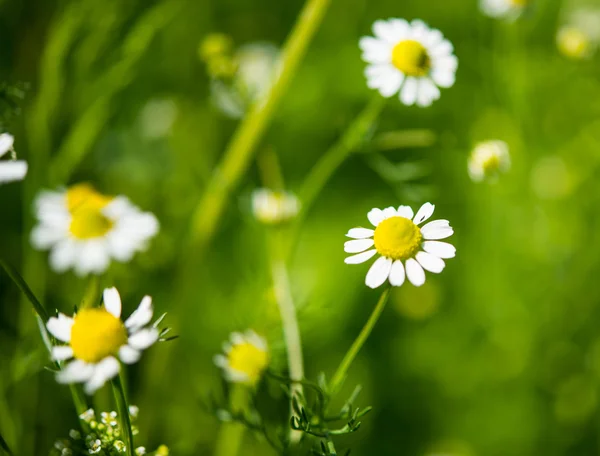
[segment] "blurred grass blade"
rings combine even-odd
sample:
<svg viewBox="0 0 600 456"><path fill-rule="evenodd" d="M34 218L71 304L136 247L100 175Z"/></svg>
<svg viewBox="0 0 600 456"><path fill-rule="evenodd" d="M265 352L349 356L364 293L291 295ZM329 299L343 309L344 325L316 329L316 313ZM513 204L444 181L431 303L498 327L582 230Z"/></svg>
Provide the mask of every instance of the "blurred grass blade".
<svg viewBox="0 0 600 456"><path fill-rule="evenodd" d="M122 372L121 372L111 381L116 404L117 406L117 411L120 423L123 439L126 446L126 452L127 456L134 456L133 439L133 435L129 413L129 409L121 376Z"/></svg>
<svg viewBox="0 0 600 456"><path fill-rule="evenodd" d="M0 449L1 449L10 456L14 456L14 454L10 449L7 443L3 437L1 433L0 434Z"/></svg>
<svg viewBox="0 0 600 456"><path fill-rule="evenodd" d="M398 149L422 147L429 147L435 144L437 137L434 131L427 129L411 129L407 130L401 130L382 133L373 138L371 147L361 150L361 152L380 151L386 151Z"/></svg>
<svg viewBox="0 0 600 456"><path fill-rule="evenodd" d="M45 322L47 322L49 318L49 315L45 309L35 296L21 275L17 272L15 268L8 264L4 260L0 260L0 264L4 269L9 276L18 287L25 295L33 306L35 310L40 317Z"/></svg>

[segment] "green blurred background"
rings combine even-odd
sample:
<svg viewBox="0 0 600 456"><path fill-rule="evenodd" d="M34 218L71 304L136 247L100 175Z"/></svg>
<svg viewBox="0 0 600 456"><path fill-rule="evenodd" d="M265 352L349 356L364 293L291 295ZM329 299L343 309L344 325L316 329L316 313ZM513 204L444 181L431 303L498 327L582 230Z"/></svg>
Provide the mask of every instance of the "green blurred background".
<svg viewBox="0 0 600 456"><path fill-rule="evenodd" d="M459 62L456 84L428 109L408 108L391 99L380 119L374 136L405 129L430 129L436 141L427 147L388 147L351 156L332 178L308 214L289 271L298 308L309 379L321 372L331 375L380 295L364 286L367 265L345 266L343 245L346 229L366 224L366 213L373 207L434 202L437 216L451 220L457 253L440 276L429 274L425 286L417 290L408 283L394 292L386 312L352 368L344 393L360 382L365 387L358 404L375 406L359 433L337 440L338 449L352 448L353 454L482 456L583 455L600 454L600 358L598 269L600 265L600 67L597 60L571 61L558 54L554 40L565 10L578 4L558 0L540 1L527 15L512 23L482 17L474 0L419 1L367 0L334 0L259 149L276 151L289 189L297 191L312 166L374 95L366 88L357 41L377 18L420 18L452 40ZM127 195L135 204L158 215L162 230L146 252L127 265L113 265L102 281L121 290L126 314L132 311L145 293L153 296L157 313L168 312L167 322L181 338L152 348L128 372L132 402L140 407L138 443L152 449L165 442L176 455L211 454L219 424L205 404L210 393L220 394L220 375L211 360L231 331L252 327L270 340L276 369L285 369L284 348L269 276L264 228L252 219L248 196L261 182L254 163L229 201L209 248L195 261L187 262L184 240L192 211L238 122L223 115L210 100L210 79L197 49L209 32L230 34L236 46L259 41L282 44L303 4L298 0L101 0L0 0L0 80L29 83L20 113L6 126L15 136L16 152L31 163L26 181L0 187L0 253L18 267L48 307L70 313L81 297L87 283L71 273L58 275L49 270L46 255L33 252L27 240L33 222L31 200L41 188L87 181L106 193ZM0 274L0 432L19 455L42 455L77 422L67 388L55 383L30 307L6 276ZM510 145L513 168L495 184L473 184L465 167L472 145L485 139L502 139ZM272 454L267 445L248 434L242 455ZM107 387L96 396L97 407L113 409Z"/></svg>

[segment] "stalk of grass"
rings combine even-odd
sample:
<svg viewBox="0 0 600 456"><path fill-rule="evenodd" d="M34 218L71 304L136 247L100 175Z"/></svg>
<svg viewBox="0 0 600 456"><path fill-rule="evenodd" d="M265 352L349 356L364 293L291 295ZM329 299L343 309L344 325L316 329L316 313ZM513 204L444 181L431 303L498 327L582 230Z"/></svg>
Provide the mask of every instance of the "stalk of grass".
<svg viewBox="0 0 600 456"><path fill-rule="evenodd" d="M286 92L295 73L306 52L307 48L320 24L331 0L307 0L284 46L281 70L279 76L266 96L255 104L239 126L229 144L220 163L208 183L203 196L197 205L192 215L189 242L194 247L202 248L211 239L230 193L235 189L248 166L258 145L271 121L276 108Z"/></svg>
<svg viewBox="0 0 600 456"><path fill-rule="evenodd" d="M133 439L133 434L131 425L131 421L129 413L129 408L123 384L121 380L121 373L111 380L111 383L117 408L121 431L126 448L126 452L127 456L134 456Z"/></svg>

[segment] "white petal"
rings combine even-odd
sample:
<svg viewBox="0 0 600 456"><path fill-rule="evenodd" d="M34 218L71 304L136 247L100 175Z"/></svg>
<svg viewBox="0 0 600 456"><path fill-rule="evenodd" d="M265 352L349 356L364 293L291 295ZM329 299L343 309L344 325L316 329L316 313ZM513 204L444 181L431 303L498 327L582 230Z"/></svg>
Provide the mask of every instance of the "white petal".
<svg viewBox="0 0 600 456"><path fill-rule="evenodd" d="M374 245L374 239L360 239L358 240L352 240L345 242L344 247L344 251L347 253L357 253L362 252L368 249Z"/></svg>
<svg viewBox="0 0 600 456"><path fill-rule="evenodd" d="M152 318L153 314L152 299L150 296L145 296L138 307L125 322L125 326L131 331L135 331L144 326L148 324Z"/></svg>
<svg viewBox="0 0 600 456"><path fill-rule="evenodd" d="M155 343L158 339L159 335L158 331L154 328L148 328L146 329L142 329L135 333L130 336L128 340L128 344L133 348L139 350L143 350L149 347Z"/></svg>
<svg viewBox="0 0 600 456"><path fill-rule="evenodd" d="M122 345L119 350L119 359L123 362L127 364L131 364L135 363L140 359L141 353L137 350L133 348L128 345Z"/></svg>
<svg viewBox="0 0 600 456"><path fill-rule="evenodd" d="M417 105L422 107L426 107L431 105L433 101L440 97L440 91L434 83L428 78L421 78L419 82L419 87L417 97Z"/></svg>
<svg viewBox="0 0 600 456"><path fill-rule="evenodd" d="M436 46L430 50L430 57L433 59L451 55L453 51L453 46L448 40L444 40Z"/></svg>
<svg viewBox="0 0 600 456"><path fill-rule="evenodd" d="M372 288L376 288L384 283L389 277L390 271L392 264L392 260L388 258L384 257L379 257L373 264L367 273L365 282L368 287Z"/></svg>
<svg viewBox="0 0 600 456"><path fill-rule="evenodd" d="M213 361L216 366L223 368L227 366L228 364L228 360L224 355L220 354L213 356Z"/></svg>
<svg viewBox="0 0 600 456"><path fill-rule="evenodd" d="M72 267L77 258L79 250L78 245L70 239L65 239L54 247L51 252L49 258L50 264L53 270L59 273L61 273Z"/></svg>
<svg viewBox="0 0 600 456"><path fill-rule="evenodd" d="M376 36L382 40L392 45L397 43L401 39L404 32L402 28L395 26L395 23L382 20L377 20L373 25L373 31Z"/></svg>
<svg viewBox="0 0 600 456"><path fill-rule="evenodd" d="M22 180L27 173L28 167L27 162L20 160L16 160L12 161L0 162L0 183L4 183Z"/></svg>
<svg viewBox="0 0 600 456"><path fill-rule="evenodd" d="M120 365L116 358L111 356L104 359L94 366L94 372L90 379L86 383L84 387L85 394L91 395L108 381L117 375L120 369Z"/></svg>
<svg viewBox="0 0 600 456"><path fill-rule="evenodd" d="M78 276L84 276L91 273L100 274L104 272L108 268L110 260L108 249L103 239L95 239L82 243L80 251L74 266L75 272Z"/></svg>
<svg viewBox="0 0 600 456"><path fill-rule="evenodd" d="M104 289L103 296L104 306L108 312L115 316L115 317L120 318L122 305L120 296L118 291L115 287Z"/></svg>
<svg viewBox="0 0 600 456"><path fill-rule="evenodd" d="M453 234L453 229L449 226L449 222L446 220L436 220L426 224L420 229L424 239L429 240L435 240L447 238Z"/></svg>
<svg viewBox="0 0 600 456"><path fill-rule="evenodd" d="M398 92L401 86L404 79L404 74L398 71L389 72L387 76L378 87L380 93L383 97L388 98L392 96Z"/></svg>
<svg viewBox="0 0 600 456"><path fill-rule="evenodd" d="M346 236L351 238L358 239L362 239L367 238L373 236L375 230L363 228L353 228L348 231L348 232Z"/></svg>
<svg viewBox="0 0 600 456"><path fill-rule="evenodd" d="M0 157L7 153L9 151L10 151L13 146L14 141L14 137L8 133L2 133L4 134L0 134Z"/></svg>
<svg viewBox="0 0 600 456"><path fill-rule="evenodd" d="M362 55L362 59L367 62L375 64L390 62L392 46L384 41L371 37L362 37L359 42L359 46L363 52Z"/></svg>
<svg viewBox="0 0 600 456"><path fill-rule="evenodd" d="M442 69L436 69L432 71L431 76L433 80L439 87L448 88L455 84L455 76L454 72L449 71Z"/></svg>
<svg viewBox="0 0 600 456"><path fill-rule="evenodd" d="M57 318L52 316L48 321L46 326L50 333L57 339L64 342L69 342L71 337L71 329L75 320L61 313L59 313Z"/></svg>
<svg viewBox="0 0 600 456"><path fill-rule="evenodd" d="M373 257L377 252L376 249L374 249L364 252L345 258L344 262L347 264L359 264L367 261Z"/></svg>
<svg viewBox="0 0 600 456"><path fill-rule="evenodd" d="M414 213L411 207L409 206L401 205L400 207L399 205L397 212L398 216L399 216L412 220Z"/></svg>
<svg viewBox="0 0 600 456"><path fill-rule="evenodd" d="M392 265L389 277L390 284L394 286L400 286L404 283L405 279L405 271L404 266L401 260L395 260Z"/></svg>
<svg viewBox="0 0 600 456"><path fill-rule="evenodd" d="M32 230L30 238L32 244L36 249L43 250L47 250L65 237L65 233L62 231L49 226L44 224L40 224L42 225L38 225Z"/></svg>
<svg viewBox="0 0 600 456"><path fill-rule="evenodd" d="M413 223L417 224L417 225L430 218L434 211L435 207L432 203L426 203L421 206L413 220Z"/></svg>
<svg viewBox="0 0 600 456"><path fill-rule="evenodd" d="M428 253L420 251L416 255L416 259L419 263L424 269L433 273L439 273L443 270L445 266L445 262L440 258Z"/></svg>
<svg viewBox="0 0 600 456"><path fill-rule="evenodd" d="M57 381L60 383L71 383L82 382L86 381L93 375L94 371L94 366L83 361L77 359L73 361L68 363L61 371L57 373Z"/></svg>
<svg viewBox="0 0 600 456"><path fill-rule="evenodd" d="M406 77L405 81L400 93L400 99L404 105L410 106L414 104L417 98L418 87L417 80L413 77Z"/></svg>
<svg viewBox="0 0 600 456"><path fill-rule="evenodd" d="M73 357L73 351L71 347L69 346L54 346L53 348L52 346L52 351L51 356L53 360L59 361L63 361Z"/></svg>
<svg viewBox="0 0 600 456"><path fill-rule="evenodd" d="M445 242L433 241L425 241L423 244L423 249L427 252L432 254L440 258L446 259L455 257L456 249L453 245Z"/></svg>
<svg viewBox="0 0 600 456"><path fill-rule="evenodd" d="M373 226L377 227L378 224L385 219L385 216L382 210L377 208L373 208L367 215L368 219L371 223Z"/></svg>
<svg viewBox="0 0 600 456"><path fill-rule="evenodd" d="M382 210L385 218L387 219L388 218L393 217L398 215L396 209L393 207L388 207Z"/></svg>
<svg viewBox="0 0 600 456"><path fill-rule="evenodd" d="M423 285L425 282L425 274L423 269L419 263L415 259L411 258L406 261L406 274L410 282L417 287Z"/></svg>

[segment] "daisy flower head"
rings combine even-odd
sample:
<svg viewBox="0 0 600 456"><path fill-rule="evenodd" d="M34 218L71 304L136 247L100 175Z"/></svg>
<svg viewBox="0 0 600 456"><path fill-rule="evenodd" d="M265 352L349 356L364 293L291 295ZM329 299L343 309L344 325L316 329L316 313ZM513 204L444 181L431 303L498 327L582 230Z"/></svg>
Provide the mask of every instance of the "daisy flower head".
<svg viewBox="0 0 600 456"><path fill-rule="evenodd" d="M359 264L367 261L378 253L379 257L371 266L366 276L366 285L372 288L378 287L388 280L392 286L401 286L407 278L415 287L425 284L425 270L434 273L440 273L445 267L444 259L454 258L456 250L451 244L438 241L453 235L453 230L447 220L435 220L419 226L430 218L434 211L434 205L425 202L415 215L409 206L390 207L383 209L374 208L366 216L375 229L358 227L350 229L346 236L353 239L344 243L344 252L355 254L345 259L345 264Z"/></svg>
<svg viewBox="0 0 600 456"><path fill-rule="evenodd" d="M237 332L231 333L229 341L223 344L223 350L224 354L219 354L214 357L214 363L223 370L224 375L227 381L234 383L240 383L252 386L256 385L269 364L270 357L267 343L265 339L261 337L252 330L247 330L244 334Z"/></svg>
<svg viewBox="0 0 600 456"><path fill-rule="evenodd" d="M574 10L567 15L563 25L559 28L556 39L559 52L566 57L576 60L586 59L592 57L597 50L600 43L600 9L589 7L582 7Z"/></svg>
<svg viewBox="0 0 600 456"><path fill-rule="evenodd" d="M439 87L448 88L454 84L458 61L457 57L453 54L453 46L438 30L430 28L420 20L414 20L410 23L403 19L377 20L373 26L374 37L364 37L360 39L359 45L362 51L362 59L369 64L365 70L368 88L379 90L381 95L387 98L399 93L399 97L402 103L409 106L416 104L422 107L429 106L440 97Z"/></svg>
<svg viewBox="0 0 600 456"><path fill-rule="evenodd" d="M273 225L289 221L297 215L300 209L300 203L297 197L293 194L289 192L275 191L265 188L261 188L253 191L251 197L252 211L255 218L264 224Z"/></svg>
<svg viewBox="0 0 600 456"><path fill-rule="evenodd" d="M8 133L0 134L0 159L10 151L13 155L12 159L0 161L0 183L4 183L21 180L24 178L27 173L28 166L26 162L22 160L16 160L14 156L14 150L13 145L14 141L14 137Z"/></svg>
<svg viewBox="0 0 600 456"><path fill-rule="evenodd" d="M145 296L138 307L124 323L121 319L121 298L116 288L104 289L103 296L104 305L99 308L81 308L72 318L60 313L55 317L50 318L47 324L48 331L62 344L56 345L52 348L52 359L56 361L67 361L66 365L57 375L57 382L62 383L85 383L84 388L87 394L92 394L119 373L120 365L119 360L127 364L132 364L138 361L143 351L158 341L160 333L155 326L148 326L153 315L152 297Z"/></svg>
<svg viewBox="0 0 600 456"><path fill-rule="evenodd" d="M504 141L498 140L491 140L479 143L475 146L468 161L468 169L469 175L474 182L480 182L486 179L492 181L496 180L500 174L506 173L510 168L511 162L508 145Z"/></svg>
<svg viewBox="0 0 600 456"><path fill-rule="evenodd" d="M532 0L480 0L480 8L483 14L493 18L515 20L531 5Z"/></svg>
<svg viewBox="0 0 600 456"><path fill-rule="evenodd" d="M72 267L77 275L84 276L91 273L100 274L107 269L112 259L121 262L129 262L136 252L145 250L149 240L158 233L159 223L153 214L142 211L131 203L126 197L120 196L115 197L103 195L87 184L78 184L61 191L45 191L40 194L35 203L35 214L39 222L31 234L31 241L34 247L41 250L50 250L50 265L57 272L64 272Z"/></svg>

